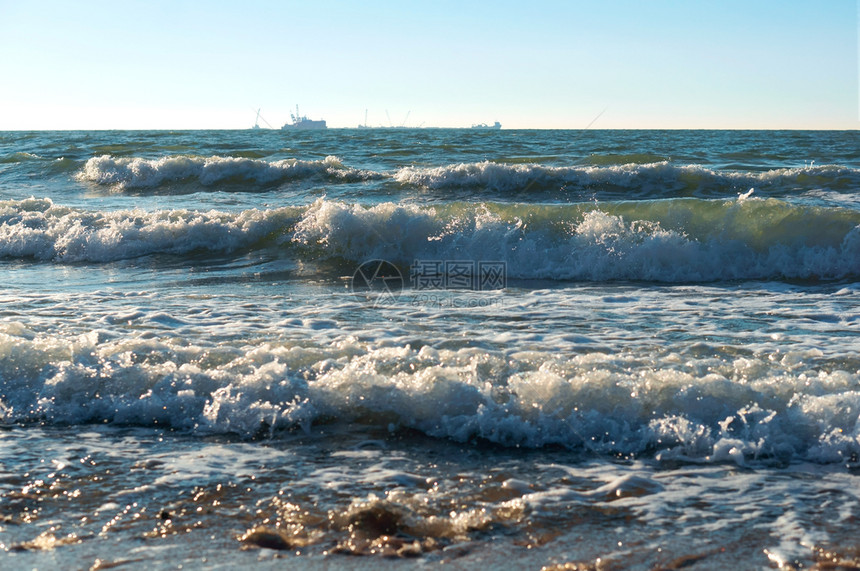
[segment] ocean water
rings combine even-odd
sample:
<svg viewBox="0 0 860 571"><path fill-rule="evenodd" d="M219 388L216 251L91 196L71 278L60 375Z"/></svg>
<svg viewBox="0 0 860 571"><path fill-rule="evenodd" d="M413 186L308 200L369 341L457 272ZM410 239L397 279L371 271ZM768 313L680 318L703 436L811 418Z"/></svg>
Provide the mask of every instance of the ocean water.
<svg viewBox="0 0 860 571"><path fill-rule="evenodd" d="M860 556L860 135L854 132L666 131L504 131L379 129L374 131L0 132L0 565L3 569L126 568L379 568L449 564L461 568L674 569L859 568Z"/></svg>

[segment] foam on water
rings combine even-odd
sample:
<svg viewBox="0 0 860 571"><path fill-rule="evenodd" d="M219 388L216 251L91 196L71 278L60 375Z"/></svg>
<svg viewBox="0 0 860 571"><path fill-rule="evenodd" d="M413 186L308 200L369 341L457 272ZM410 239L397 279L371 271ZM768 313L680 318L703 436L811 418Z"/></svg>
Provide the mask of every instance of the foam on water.
<svg viewBox="0 0 860 571"><path fill-rule="evenodd" d="M776 200L761 201L745 198L731 201L699 201L689 200L566 206L449 205L432 208L386 203L369 208L330 201L317 201L306 212L296 228L293 240L323 248L328 255L336 254L351 260L385 259L408 267L414 259L506 261L508 276L525 279L606 280L628 279L664 282L704 281L729 279L838 278L860 274L860 217L845 210L792 206Z"/></svg>
<svg viewBox="0 0 860 571"><path fill-rule="evenodd" d="M611 454L654 454L663 459L691 458L743 464L752 459L807 459L822 462L853 461L860 453L860 399L858 371L813 365L822 353L809 348L779 355L767 354L718 359L711 356L686 360L671 352L662 355L587 353L573 356L533 350L490 351L466 346L456 349L369 344L347 335L326 343L260 341L255 344L200 344L178 336L119 337L100 331L70 336L36 333L19 324L6 327L0 335L0 414L3 422L110 423L170 427L202 433L233 433L247 437L337 420L389 427L410 427L429 435L464 442L478 438L509 446L539 447L553 444Z"/></svg>
<svg viewBox="0 0 860 571"><path fill-rule="evenodd" d="M504 191L569 187L592 188L610 187L627 189L655 198L699 191L720 194L751 187L784 192L788 190L827 188L836 189L856 186L860 181L860 170L836 165L811 166L775 169L762 172L734 171L718 171L699 165L677 165L667 161L648 163L632 163L603 166L551 166L536 164L508 164L485 161L478 163L465 163L436 167L403 167L393 175L398 182L432 189L466 187Z"/></svg>
<svg viewBox="0 0 860 571"><path fill-rule="evenodd" d="M297 209L288 207L263 211L249 210L236 214L216 211L200 212L181 210L162 211L124 210L109 212L87 211L56 205L49 199L30 199L18 201L0 201L0 258L28 258L61 262L102 262L134 258L155 253L186 254L203 251L223 253L261 246L261 242L272 236L276 239L279 231L290 225L298 213Z"/></svg>
<svg viewBox="0 0 860 571"><path fill-rule="evenodd" d="M465 568L784 568L857 567L857 473L860 456L860 359L857 352L860 239L856 132L612 131L331 130L307 132L248 131L0 133L0 230L0 262L7 280L0 292L0 458L1 543L5 565L17 568L99 568L135 563L152 567L283 567L284 556L297 566L400 567L399 556ZM505 261L508 287L491 290L423 290L411 283L389 297L350 290L350 276L370 257L394 261L406 277L415 261Z"/></svg>
<svg viewBox="0 0 860 571"><path fill-rule="evenodd" d="M77 177L80 181L112 186L118 190L127 189L154 188L165 184L192 180L204 186L210 186L232 182L239 182L266 185L288 181L315 178L334 181L355 182L377 178L382 175L368 171L345 167L337 157L329 156L320 161L291 160L268 161L248 158L226 157L167 156L157 159L131 158L119 158L108 155L88 159Z"/></svg>
<svg viewBox="0 0 860 571"><path fill-rule="evenodd" d="M629 198L652 198L682 196L726 196L754 187L759 193L776 196L825 188L832 192L854 188L860 181L860 169L837 165L813 165L757 171L717 170L696 164L676 164L670 161L641 162L634 157L628 163L614 164L611 156L602 164L566 166L529 163L482 162L453 164L435 167L402 166L391 171L361 169L345 166L339 157L329 156L322 160L273 160L228 156L169 155L158 158L124 157L101 155L87 160L76 176L78 181L110 186L117 190L154 189L181 182L194 182L208 188L219 189L230 183L261 186L307 179L338 183L394 180L404 186L422 189L470 189L503 195L514 191L535 194L541 191L585 190L599 192L604 190L621 191ZM30 160L18 153L9 160Z"/></svg>
<svg viewBox="0 0 860 571"><path fill-rule="evenodd" d="M633 280L676 282L751 279L837 279L860 275L860 216L844 209L796 206L773 199L759 200L744 196L728 201L685 200L569 205L448 204L435 207L388 203L370 207L321 199L308 206L234 212L174 210L93 212L56 205L47 198L0 202L0 256L64 262L104 262L156 254L193 255L200 252L228 253L281 246L281 255L311 262L337 258L359 263L369 259L385 259L407 269L415 259L505 261L509 277L528 279L580 280Z"/></svg>

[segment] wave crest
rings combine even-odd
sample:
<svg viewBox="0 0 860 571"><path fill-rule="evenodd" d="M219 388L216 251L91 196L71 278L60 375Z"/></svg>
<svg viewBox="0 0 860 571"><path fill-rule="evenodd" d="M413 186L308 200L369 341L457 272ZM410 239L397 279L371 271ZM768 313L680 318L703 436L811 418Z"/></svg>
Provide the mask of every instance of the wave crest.
<svg viewBox="0 0 860 571"><path fill-rule="evenodd" d="M320 199L307 206L235 212L175 210L156 211L130 210L95 212L56 205L47 198L0 202L0 257L75 262L105 262L154 254L196 256L199 252L230 253L281 246L279 254L309 263L344 260L359 264L369 259L385 259L406 269L416 260L463 260L505 262L509 278L583 281L636 280L668 283L752 279L840 279L860 277L860 214L843 209L792 205L775 199L757 199L745 197L724 201L684 199L593 204L553 205L449 203L430 207L389 202L371 206Z"/></svg>
<svg viewBox="0 0 860 571"><path fill-rule="evenodd" d="M502 192L553 190L621 190L627 198L639 196L653 198L680 196L724 196L754 188L759 192L781 193L822 188L836 190L860 184L860 170L834 165L814 166L778 169L760 172L719 171L696 165L675 165L667 161L605 165L573 166L550 166L535 164L505 164L486 161L478 163L465 163L431 168L403 167L395 173L394 178L401 183L432 189L472 188Z"/></svg>
<svg viewBox="0 0 860 571"><path fill-rule="evenodd" d="M481 205L453 204L428 208L388 203L370 207L319 200L311 206L297 225L293 240L317 248L320 255L338 256L351 260L383 259L408 267L415 259L446 260L504 261L510 277L527 279L586 280L636 280L666 282L688 282L745 279L836 279L860 275L860 217L838 209L793 206L775 199L761 200L745 198L728 201L683 200L592 205L553 205L541 206L490 204Z"/></svg>
<svg viewBox="0 0 860 571"><path fill-rule="evenodd" d="M136 209L107 212L92 212L56 205L49 199L30 198L24 201L0 201L0 257L25 258L63 262L106 262L160 253L185 254L201 251L216 252L230 252L264 245L269 238L275 238L293 223L298 213L297 208L282 208L270 210L247 210L236 214L216 211L203 212L176 210L150 212Z"/></svg>
<svg viewBox="0 0 860 571"><path fill-rule="evenodd" d="M191 181L207 186L230 182L249 182L259 185L267 185L287 181L314 178L344 182L358 182L380 177L378 173L345 167L339 158L330 156L318 161L307 161L291 159L270 162L264 160L236 157L220 157L170 156L157 159L131 158L116 158L107 154L87 160L76 178L81 181L112 186L119 190L128 189L155 188L167 183Z"/></svg>
<svg viewBox="0 0 860 571"><path fill-rule="evenodd" d="M201 433L236 434L248 438L337 419L343 422L414 428L432 436L467 442L479 438L507 446L540 447L554 444L612 454L656 454L663 457L695 457L719 462L754 457L840 462L860 454L857 415L833 415L832 410L860 407L857 372L835 369L807 374L794 365L815 355L799 350L785 357L789 364L763 356L681 363L639 356L596 353L569 356L531 351L486 352L468 348L452 349L403 346L373 347L349 337L321 345L264 342L255 346L220 346L214 360L212 346L191 344L179 337L113 339L95 331L75 336L38 335L18 323L0 327L0 422L101 423L165 426ZM712 372L702 376L689 372L699 366ZM750 380L751 367L760 372Z"/></svg>

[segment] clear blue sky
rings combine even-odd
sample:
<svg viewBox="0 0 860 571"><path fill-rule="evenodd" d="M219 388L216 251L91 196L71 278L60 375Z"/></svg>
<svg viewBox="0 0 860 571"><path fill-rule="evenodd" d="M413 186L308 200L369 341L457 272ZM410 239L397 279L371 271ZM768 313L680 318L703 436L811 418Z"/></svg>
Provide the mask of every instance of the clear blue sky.
<svg viewBox="0 0 860 571"><path fill-rule="evenodd" d="M857 129L860 125L858 38L860 0L722 0L466 1L195 1L92 1L0 0L0 129L245 128L253 124L257 107L273 126L283 125L296 104L311 118L326 118L330 127L352 127L364 121L365 109L371 124L401 123L409 112L408 126L468 126L473 123L500 121L505 128L584 128L596 118L592 128L796 128Z"/></svg>

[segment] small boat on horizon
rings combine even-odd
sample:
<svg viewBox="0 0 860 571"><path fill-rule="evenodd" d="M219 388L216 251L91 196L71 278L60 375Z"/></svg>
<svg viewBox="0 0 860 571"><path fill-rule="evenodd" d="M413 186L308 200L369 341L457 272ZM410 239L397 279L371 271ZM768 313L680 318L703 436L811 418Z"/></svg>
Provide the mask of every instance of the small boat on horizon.
<svg viewBox="0 0 860 571"><path fill-rule="evenodd" d="M496 130L501 129L501 123L497 121L492 125L488 125L483 123L481 124L474 124L470 127L473 129L487 129L491 130L495 129Z"/></svg>
<svg viewBox="0 0 860 571"><path fill-rule="evenodd" d="M295 114L291 114L292 123L288 123L282 126L281 130L299 129L306 130L323 129L327 129L326 121L322 119L318 120L313 120L305 116L300 115L298 105L296 105L296 110Z"/></svg>

